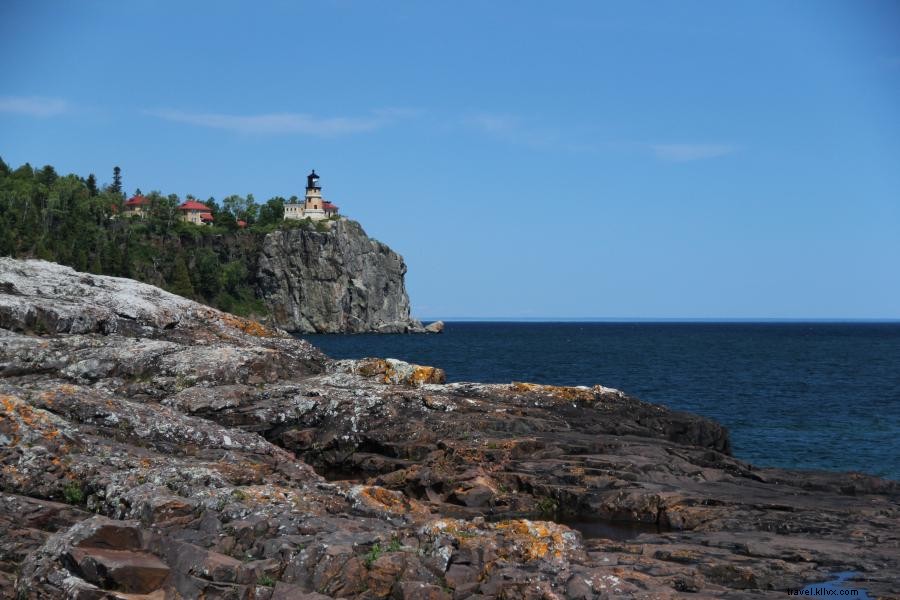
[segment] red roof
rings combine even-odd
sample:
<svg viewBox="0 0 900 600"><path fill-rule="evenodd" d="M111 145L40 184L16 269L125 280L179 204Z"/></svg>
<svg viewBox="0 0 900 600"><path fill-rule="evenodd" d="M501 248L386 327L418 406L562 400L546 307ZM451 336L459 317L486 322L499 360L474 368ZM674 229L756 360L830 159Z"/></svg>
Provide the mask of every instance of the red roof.
<svg viewBox="0 0 900 600"><path fill-rule="evenodd" d="M211 213L207 212L199 214L201 221L213 221L214 219Z"/></svg>
<svg viewBox="0 0 900 600"><path fill-rule="evenodd" d="M144 205L151 203L148 199L141 195L136 195L131 198L125 202L125 207L138 206Z"/></svg>
<svg viewBox="0 0 900 600"><path fill-rule="evenodd" d="M199 202L192 200L190 200L185 202L178 207L178 210L196 210L200 211L209 212L211 209L207 206Z"/></svg>
<svg viewBox="0 0 900 600"><path fill-rule="evenodd" d="M327 201L323 201L323 206L324 210L338 210L339 207Z"/></svg>
<svg viewBox="0 0 900 600"><path fill-rule="evenodd" d="M237 222L236 222L239 228L245 228L247 225L246 221L242 220L237 220Z"/></svg>

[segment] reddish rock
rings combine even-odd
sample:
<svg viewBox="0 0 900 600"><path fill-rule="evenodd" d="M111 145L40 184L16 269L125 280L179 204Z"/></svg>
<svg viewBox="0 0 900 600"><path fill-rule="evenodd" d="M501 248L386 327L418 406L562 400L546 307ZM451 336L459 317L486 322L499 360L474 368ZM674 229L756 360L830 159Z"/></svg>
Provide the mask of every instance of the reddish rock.
<svg viewBox="0 0 900 600"><path fill-rule="evenodd" d="M874 597L900 597L900 484L863 475L761 469L731 457L727 430L705 418L650 405L609 387L575 388L530 384L444 384L441 370L391 360L331 361L305 342L256 330L245 322L150 289L135 288L134 306L108 290L89 298L70 292L82 288L69 271L43 273L40 284L0 272L0 380L0 598L110 598L111 590L159 585L152 598L392 598L674 598L689 593L706 598L774 597L846 570ZM546 519L570 523L586 532L586 536ZM313 468L342 482L326 482ZM37 327L57 335L30 335Z"/></svg>
<svg viewBox="0 0 900 600"><path fill-rule="evenodd" d="M84 579L102 588L131 593L145 594L160 589L170 571L169 567L157 557L149 553L94 547L78 547L71 550L68 555L75 564Z"/></svg>

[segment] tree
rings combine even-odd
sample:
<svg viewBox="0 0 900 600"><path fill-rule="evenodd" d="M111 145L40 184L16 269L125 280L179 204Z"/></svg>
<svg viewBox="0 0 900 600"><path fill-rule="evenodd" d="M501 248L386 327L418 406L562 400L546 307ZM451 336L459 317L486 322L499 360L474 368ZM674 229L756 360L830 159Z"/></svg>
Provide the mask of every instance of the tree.
<svg viewBox="0 0 900 600"><path fill-rule="evenodd" d="M46 186L52 186L58 178L58 175L54 168L50 165L45 165L42 169L35 174L35 179Z"/></svg>
<svg viewBox="0 0 900 600"><path fill-rule="evenodd" d="M259 207L258 218L257 224L262 225L268 225L277 223L284 219L284 206L285 200L281 197L275 197L270 199L263 205Z"/></svg>
<svg viewBox="0 0 900 600"><path fill-rule="evenodd" d="M113 170L113 182L111 186L110 185L110 190L115 193L121 194L122 190L121 170L119 166L115 166Z"/></svg>
<svg viewBox="0 0 900 600"><path fill-rule="evenodd" d="M224 228L230 231L234 231L238 228L237 224L237 220L233 214L228 210L221 210L216 214L214 216L216 225Z"/></svg>
<svg viewBox="0 0 900 600"><path fill-rule="evenodd" d="M208 248L202 248L195 253L195 272L197 284L197 291L208 301L212 301L218 294L221 288L221 273L222 269L218 257L215 252Z"/></svg>
<svg viewBox="0 0 900 600"><path fill-rule="evenodd" d="M33 169L30 164L26 162L26 163L18 168L13 172L12 176L17 179L25 179L30 180L34 178L34 173Z"/></svg>
<svg viewBox="0 0 900 600"><path fill-rule="evenodd" d="M87 178L85 182L90 196L93 197L97 196L99 193L99 189L98 189L95 175L92 172Z"/></svg>
<svg viewBox="0 0 900 600"><path fill-rule="evenodd" d="M187 266L183 257L180 253L176 258L171 280L170 291L175 294L187 298L194 298L194 291Z"/></svg>

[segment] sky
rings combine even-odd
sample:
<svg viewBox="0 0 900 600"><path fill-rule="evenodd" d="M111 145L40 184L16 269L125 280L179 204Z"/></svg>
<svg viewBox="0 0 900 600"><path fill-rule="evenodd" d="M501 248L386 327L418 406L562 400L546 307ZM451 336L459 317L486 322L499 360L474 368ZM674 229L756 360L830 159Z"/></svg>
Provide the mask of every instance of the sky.
<svg viewBox="0 0 900 600"><path fill-rule="evenodd" d="M5 0L0 6L0 157L14 167L29 162L110 182L113 165L122 167L124 188L203 197L253 193L257 200L301 194L310 168L320 173L323 196L405 257L413 314L423 318L763 319L898 319L900 311L900 2L811 0L575 2L494 1L150 2Z"/></svg>

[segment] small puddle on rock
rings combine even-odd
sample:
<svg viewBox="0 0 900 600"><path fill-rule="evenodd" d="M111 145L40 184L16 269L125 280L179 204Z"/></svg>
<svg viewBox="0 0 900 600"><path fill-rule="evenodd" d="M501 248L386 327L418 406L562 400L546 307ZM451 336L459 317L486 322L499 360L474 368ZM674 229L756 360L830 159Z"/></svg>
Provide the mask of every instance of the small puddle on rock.
<svg viewBox="0 0 900 600"><path fill-rule="evenodd" d="M803 587L799 594L801 596L850 596L859 600L874 600L868 594L865 589L855 587L848 580L852 578L857 573L848 571L833 574L834 579L821 583L810 584Z"/></svg>
<svg viewBox="0 0 900 600"><path fill-rule="evenodd" d="M663 532L655 523L645 523L626 521L616 521L597 519L588 519L581 517L563 518L554 520L558 523L580 532L585 540L596 539L607 539L617 541L629 541L644 533L655 534Z"/></svg>

